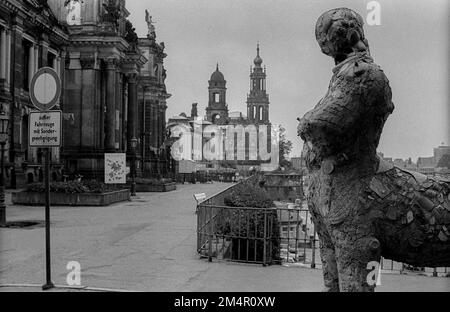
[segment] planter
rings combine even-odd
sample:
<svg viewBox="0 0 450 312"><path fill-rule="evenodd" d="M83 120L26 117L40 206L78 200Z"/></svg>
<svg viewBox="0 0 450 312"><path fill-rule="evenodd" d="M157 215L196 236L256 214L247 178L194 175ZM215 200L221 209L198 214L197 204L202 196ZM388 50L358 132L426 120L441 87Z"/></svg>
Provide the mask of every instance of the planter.
<svg viewBox="0 0 450 312"><path fill-rule="evenodd" d="M152 184L136 183L136 192L144 193L149 192L168 192L176 190L176 183L168 183L157 185Z"/></svg>
<svg viewBox="0 0 450 312"><path fill-rule="evenodd" d="M50 193L50 199L51 205L56 206L107 206L116 203L130 200L130 190L120 190L101 194L89 193L72 194L58 193ZM12 193L12 201L14 205L18 205L41 206L45 205L45 193L24 192Z"/></svg>

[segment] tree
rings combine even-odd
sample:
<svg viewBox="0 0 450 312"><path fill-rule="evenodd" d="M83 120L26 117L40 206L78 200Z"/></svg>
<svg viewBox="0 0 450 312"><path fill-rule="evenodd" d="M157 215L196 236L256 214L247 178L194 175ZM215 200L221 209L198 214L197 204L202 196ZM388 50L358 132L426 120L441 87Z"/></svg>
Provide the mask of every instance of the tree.
<svg viewBox="0 0 450 312"><path fill-rule="evenodd" d="M280 131L279 136L280 134L279 147L279 157L280 167L289 168L291 167L291 162L287 160L287 158L290 154L292 150L293 145L291 141L287 139L286 133L286 129L284 127L280 126Z"/></svg>

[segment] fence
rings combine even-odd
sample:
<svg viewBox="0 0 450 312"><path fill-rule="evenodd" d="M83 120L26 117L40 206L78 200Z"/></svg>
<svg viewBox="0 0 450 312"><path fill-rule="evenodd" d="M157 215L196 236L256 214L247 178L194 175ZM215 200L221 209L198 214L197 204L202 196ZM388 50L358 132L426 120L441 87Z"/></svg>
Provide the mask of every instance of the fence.
<svg viewBox="0 0 450 312"><path fill-rule="evenodd" d="M199 204L197 208L197 250L199 255L206 258L211 262L213 258L222 261L242 262L265 265L280 264L292 266L305 266L313 268L321 267L321 262L317 236L305 200L300 207L289 203L281 204L276 207L266 209L247 207L230 207L225 205L225 198L229 196L238 183ZM386 272L403 273L414 270L435 276L447 276L450 272L449 268L413 268L405 264L382 258L381 269ZM254 176L244 181L256 184L260 181L260 177Z"/></svg>
<svg viewBox="0 0 450 312"><path fill-rule="evenodd" d="M317 241L313 225L309 216L308 208L295 208L291 205L265 209L248 207L230 207L225 205L225 198L231 194L235 185L199 204L197 211L198 224L197 233L197 250L200 255L212 261L213 258L220 260L260 264L300 263L309 264L314 268L316 260ZM257 184L260 176L254 176L244 181Z"/></svg>

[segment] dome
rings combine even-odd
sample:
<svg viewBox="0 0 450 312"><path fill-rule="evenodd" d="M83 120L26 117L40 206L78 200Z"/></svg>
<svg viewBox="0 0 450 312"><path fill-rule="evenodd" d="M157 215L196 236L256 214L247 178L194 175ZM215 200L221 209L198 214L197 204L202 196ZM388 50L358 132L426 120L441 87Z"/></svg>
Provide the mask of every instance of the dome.
<svg viewBox="0 0 450 312"><path fill-rule="evenodd" d="M257 66L261 66L263 62L262 58L259 56L257 56L254 61L254 64Z"/></svg>
<svg viewBox="0 0 450 312"><path fill-rule="evenodd" d="M210 80L214 82L224 82L225 80L224 76L219 70L218 63L217 66L216 70L212 75Z"/></svg>
<svg viewBox="0 0 450 312"><path fill-rule="evenodd" d="M261 67L261 66L263 62L262 58L260 56L260 47L258 42L257 49L257 56L254 61L255 66L260 67Z"/></svg>

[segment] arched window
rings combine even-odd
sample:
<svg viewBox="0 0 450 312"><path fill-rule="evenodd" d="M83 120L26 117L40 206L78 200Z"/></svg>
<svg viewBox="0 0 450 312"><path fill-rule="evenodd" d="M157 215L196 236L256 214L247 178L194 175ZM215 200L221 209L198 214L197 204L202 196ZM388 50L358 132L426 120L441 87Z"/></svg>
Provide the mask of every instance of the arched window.
<svg viewBox="0 0 450 312"><path fill-rule="evenodd" d="M263 115L263 107L261 107L263 106L259 107L260 112L259 117L260 115L260 121L263 121L264 120Z"/></svg>

